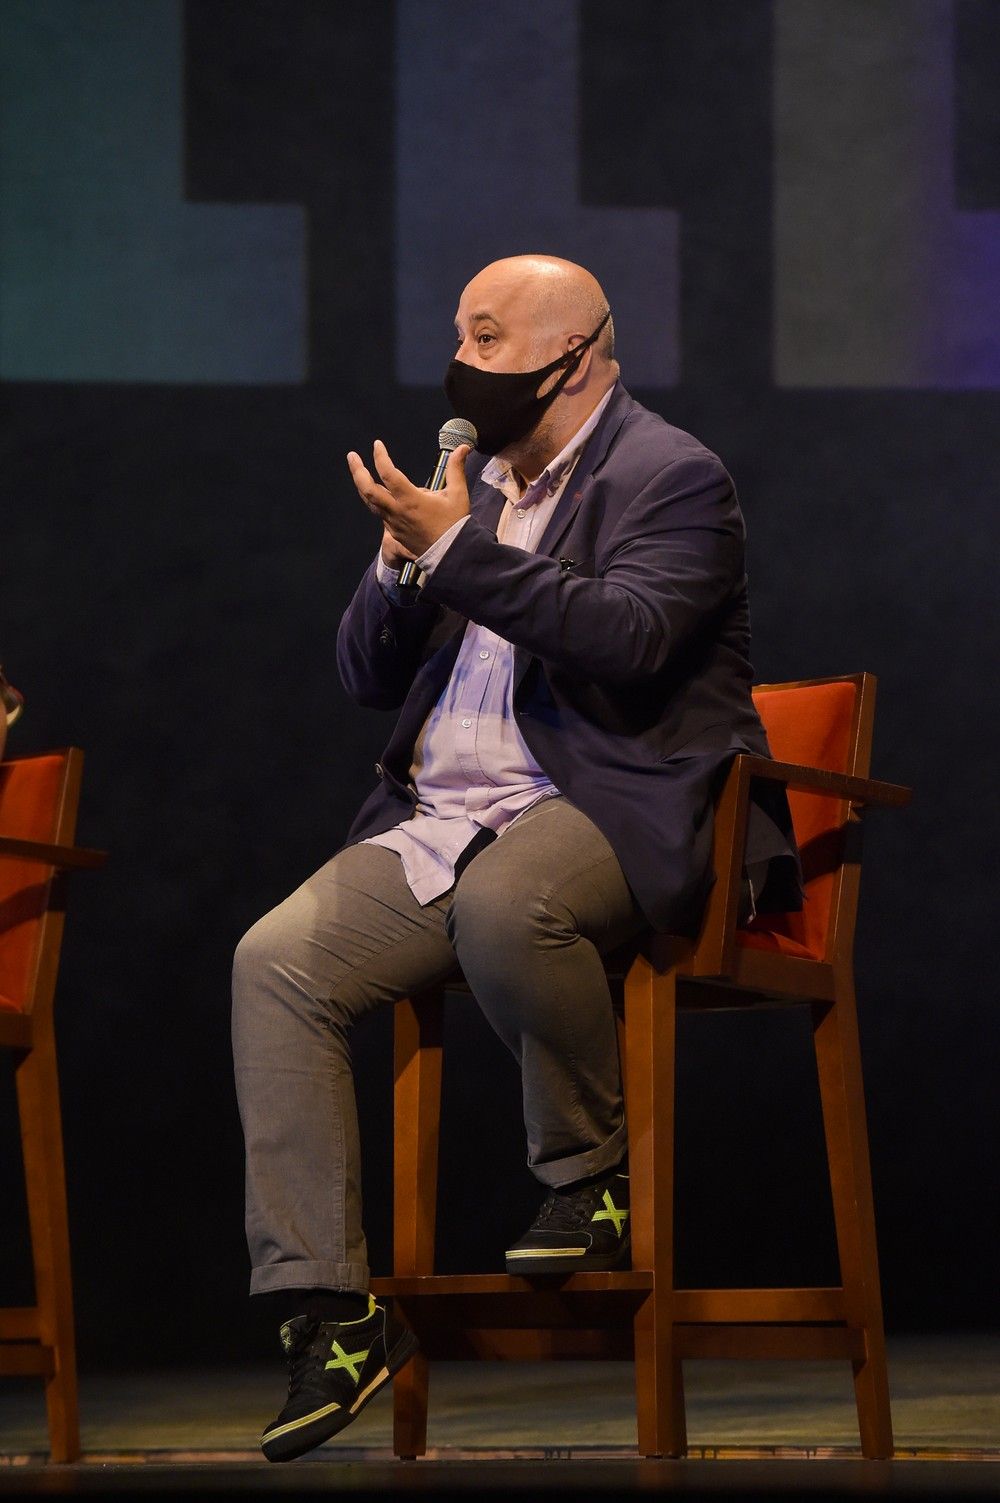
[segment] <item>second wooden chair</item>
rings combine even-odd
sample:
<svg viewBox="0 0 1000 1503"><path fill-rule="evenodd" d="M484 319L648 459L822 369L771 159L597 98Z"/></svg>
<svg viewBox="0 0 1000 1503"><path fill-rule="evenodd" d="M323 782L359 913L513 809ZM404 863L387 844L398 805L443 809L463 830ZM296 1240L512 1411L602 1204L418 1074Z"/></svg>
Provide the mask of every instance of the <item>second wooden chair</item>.
<svg viewBox="0 0 1000 1503"><path fill-rule="evenodd" d="M754 694L776 760L739 754L732 764L717 807L714 860L717 879L696 941L654 937L617 982L624 990L624 1064L631 1187L632 1269L624 1271L529 1279L502 1275L435 1275L434 1238L440 1119L443 988L397 1005L395 1021L394 1274L373 1282L375 1294L391 1296L420 1339L422 1352L395 1380L395 1450L400 1456L422 1455L426 1447L428 1360L440 1357L631 1357L635 1363L639 1453L680 1457L687 1450L682 1362L697 1357L843 1358L852 1366L863 1455L889 1457L893 1446L852 958L860 866L861 813L865 807L904 805L910 790L869 780L876 680L867 673L841 678L762 686ZM675 1030L677 1009L758 1008L805 1006L811 1015L840 1264L840 1285L823 1288L677 1289L673 1277L673 1209ZM750 785L758 777L787 788L803 866L806 902L802 913L758 915L749 929L736 928Z"/></svg>

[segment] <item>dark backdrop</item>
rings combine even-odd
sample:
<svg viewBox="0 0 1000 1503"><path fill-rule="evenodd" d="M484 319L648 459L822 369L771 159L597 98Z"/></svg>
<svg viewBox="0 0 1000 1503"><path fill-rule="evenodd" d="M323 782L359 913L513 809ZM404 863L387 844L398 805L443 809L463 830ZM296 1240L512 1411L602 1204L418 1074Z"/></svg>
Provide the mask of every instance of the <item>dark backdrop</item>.
<svg viewBox="0 0 1000 1503"><path fill-rule="evenodd" d="M912 809L870 819L857 960L887 1321L893 1331L995 1322L996 1181L995 526L1000 373L1000 172L996 133L1000 8L980 0L639 0L613 7L591 0L397 0L143 0L7 0L4 150L2 660L28 701L9 753L79 743L87 756L80 838L112 852L105 872L74 879L57 1008L81 1350L89 1362L247 1357L273 1339L245 1300L241 1142L229 1069L227 995L231 950L244 929L332 853L369 787L390 720L350 705L332 666L336 623L377 541L345 475L344 452L381 435L411 473L427 469L446 407L437 382L451 351L450 316L462 282L494 255L538 249L583 259L603 280L619 319L623 377L636 396L719 451L735 477L748 520L756 675L763 682L869 668L880 677L874 773L916 786ZM691 1019L683 1029L678 1187L682 1278L772 1282L831 1277L832 1232L805 1022L784 1017ZM523 1158L516 1072L467 1000L449 1014L444 1219L449 1267L489 1268L537 1204ZM357 1031L372 1261L384 1271L388 1252L389 1017ZM14 1232L0 1239L0 1279L15 1300L31 1291L26 1256ZM0 1203L17 1205L12 1094L5 1081Z"/></svg>

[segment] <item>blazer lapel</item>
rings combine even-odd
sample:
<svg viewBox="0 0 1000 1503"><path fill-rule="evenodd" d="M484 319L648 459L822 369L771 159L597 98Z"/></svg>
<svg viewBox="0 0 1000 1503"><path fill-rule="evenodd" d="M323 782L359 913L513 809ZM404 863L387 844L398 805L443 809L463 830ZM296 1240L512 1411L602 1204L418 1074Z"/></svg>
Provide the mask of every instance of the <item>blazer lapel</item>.
<svg viewBox="0 0 1000 1503"><path fill-rule="evenodd" d="M553 556L593 484L595 474L633 404L631 398L622 384L618 382L605 412L583 450L568 483L555 508L536 549L536 554ZM531 661L531 655L526 649L514 647L513 688L517 689Z"/></svg>
<svg viewBox="0 0 1000 1503"><path fill-rule="evenodd" d="M586 443L567 485L555 508L535 551L539 554L552 554L566 531L599 466L633 403L629 394L619 380L601 420ZM473 462L477 467L469 469L471 512L482 525L495 532L505 503L504 493L482 480L482 471L488 461L476 455Z"/></svg>
<svg viewBox="0 0 1000 1503"><path fill-rule="evenodd" d="M498 525L501 513L505 504L505 497L501 491L479 479L476 483L470 496L470 510L478 522L490 531L495 533Z"/></svg>
<svg viewBox="0 0 1000 1503"><path fill-rule="evenodd" d="M554 554L592 483L595 472L602 462L632 403L632 399L619 381L601 419L586 444L535 550L539 554Z"/></svg>

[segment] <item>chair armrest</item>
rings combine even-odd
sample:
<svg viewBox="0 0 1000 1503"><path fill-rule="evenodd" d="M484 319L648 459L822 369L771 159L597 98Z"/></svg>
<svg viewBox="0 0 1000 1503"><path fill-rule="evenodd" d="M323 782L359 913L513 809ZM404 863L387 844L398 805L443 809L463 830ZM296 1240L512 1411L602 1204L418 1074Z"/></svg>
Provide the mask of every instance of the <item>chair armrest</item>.
<svg viewBox="0 0 1000 1503"><path fill-rule="evenodd" d="M746 837L750 782L755 778L777 782L788 789L847 800L853 804L901 808L909 803L912 793L910 788L806 766L783 763L754 754L740 753L734 758L717 805L713 855L716 879L707 902L701 931L695 942L687 968L692 975L727 975L732 969Z"/></svg>
<svg viewBox="0 0 1000 1503"><path fill-rule="evenodd" d="M61 846L0 836L0 859L4 856L24 860L35 861L40 864L67 870L100 868L107 859L108 852L94 849Z"/></svg>
<svg viewBox="0 0 1000 1503"><path fill-rule="evenodd" d="M842 798L858 804L886 807L902 807L910 802L913 790L905 786L857 777L813 767L778 762L768 758L741 753L736 760L744 776L778 782L795 791Z"/></svg>

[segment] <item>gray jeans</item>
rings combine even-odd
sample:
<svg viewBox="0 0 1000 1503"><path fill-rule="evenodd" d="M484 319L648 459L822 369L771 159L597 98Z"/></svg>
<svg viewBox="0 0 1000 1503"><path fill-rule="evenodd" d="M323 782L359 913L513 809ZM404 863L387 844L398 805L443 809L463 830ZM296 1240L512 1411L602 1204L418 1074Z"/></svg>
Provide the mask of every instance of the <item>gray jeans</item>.
<svg viewBox="0 0 1000 1503"><path fill-rule="evenodd" d="M470 863L449 892L422 907L413 899L397 853L364 843L345 848L249 931L236 950L233 980L233 1044L237 1088L246 1144L247 1233L252 1265L251 1292L314 1287L365 1292L369 1275L361 1214L360 1148L348 1036L352 1022L369 1010L449 977L459 965L484 1015L521 1065L529 1165L541 1183L556 1186L614 1167L626 1146L615 1020L601 956L646 927L612 849L592 822L561 795L532 807Z"/></svg>

